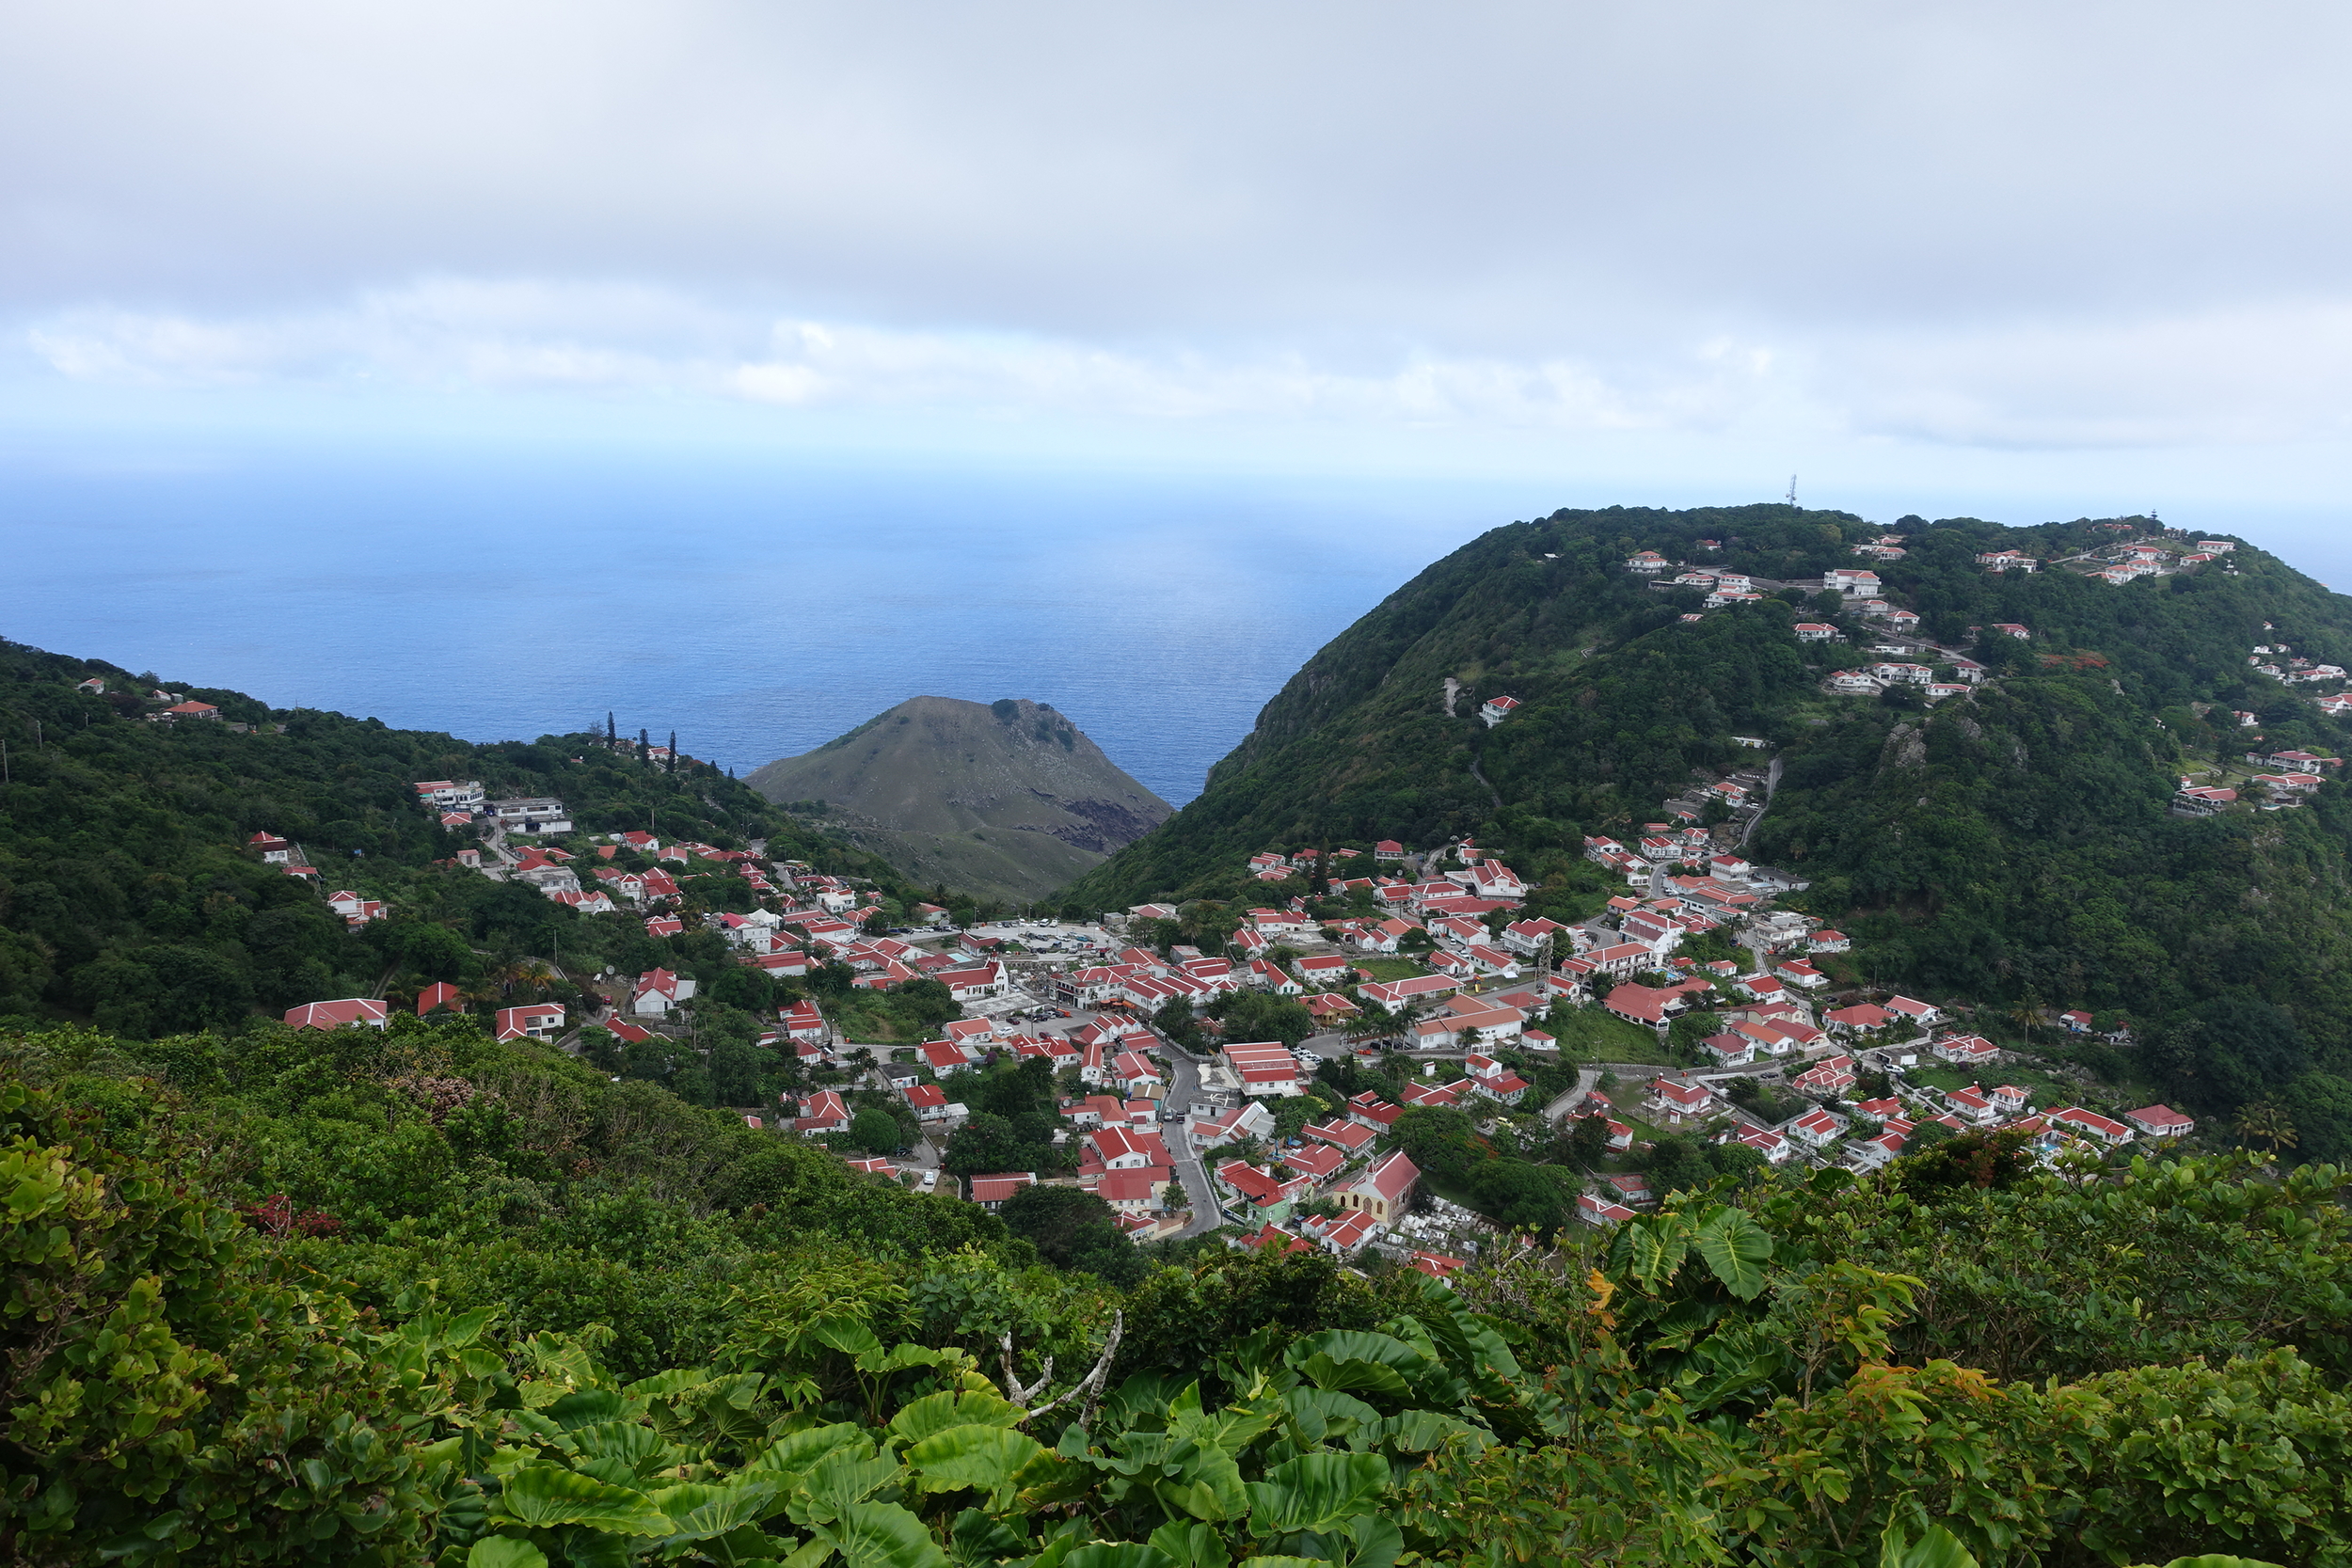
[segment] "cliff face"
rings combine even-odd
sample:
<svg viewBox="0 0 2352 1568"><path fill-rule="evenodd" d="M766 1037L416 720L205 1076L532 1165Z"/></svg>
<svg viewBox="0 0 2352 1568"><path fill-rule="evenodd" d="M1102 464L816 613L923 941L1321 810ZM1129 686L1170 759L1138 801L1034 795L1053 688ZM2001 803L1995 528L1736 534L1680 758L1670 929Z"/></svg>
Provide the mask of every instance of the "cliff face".
<svg viewBox="0 0 2352 1568"><path fill-rule="evenodd" d="M1030 701L1007 699L989 705L927 696L913 698L816 751L759 768L745 781L772 801L791 804L892 861L908 877L1013 900L1036 900L1069 883L1169 816L1173 809L1115 764L1066 717Z"/></svg>

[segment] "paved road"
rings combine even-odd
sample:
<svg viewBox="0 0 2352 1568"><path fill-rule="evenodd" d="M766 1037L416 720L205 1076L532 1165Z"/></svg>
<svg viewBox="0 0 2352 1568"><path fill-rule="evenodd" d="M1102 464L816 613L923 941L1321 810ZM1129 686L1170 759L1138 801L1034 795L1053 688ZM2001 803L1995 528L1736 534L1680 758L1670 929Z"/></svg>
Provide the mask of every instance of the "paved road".
<svg viewBox="0 0 2352 1568"><path fill-rule="evenodd" d="M1189 1146L1181 1115L1173 1123L1163 1121L1162 1132L1195 1216L1178 1240L1210 1232L1225 1223L1202 1160ZM1200 1060L1163 1037L1160 1052L1171 1065L1172 1085L1165 1105L1181 1110L1189 1107L1200 1094Z"/></svg>

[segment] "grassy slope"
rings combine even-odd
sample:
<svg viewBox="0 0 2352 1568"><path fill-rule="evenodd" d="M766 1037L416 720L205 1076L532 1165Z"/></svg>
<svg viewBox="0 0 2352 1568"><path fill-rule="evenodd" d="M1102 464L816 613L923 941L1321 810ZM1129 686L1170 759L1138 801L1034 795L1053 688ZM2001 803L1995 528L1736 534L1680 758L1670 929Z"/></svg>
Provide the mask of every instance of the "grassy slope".
<svg viewBox="0 0 2352 1568"><path fill-rule="evenodd" d="M813 752L758 768L745 781L772 801L823 801L826 820L915 877L1015 900L1037 898L1074 879L1169 815L1171 808L1121 770L1065 717L1028 702L990 705L918 696Z"/></svg>

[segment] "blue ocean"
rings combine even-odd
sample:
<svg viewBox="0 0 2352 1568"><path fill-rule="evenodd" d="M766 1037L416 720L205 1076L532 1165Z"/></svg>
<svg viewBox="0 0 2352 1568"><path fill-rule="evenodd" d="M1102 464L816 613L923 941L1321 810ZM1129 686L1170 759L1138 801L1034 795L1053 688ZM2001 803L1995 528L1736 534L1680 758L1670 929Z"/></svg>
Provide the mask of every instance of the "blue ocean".
<svg viewBox="0 0 2352 1568"><path fill-rule="evenodd" d="M280 706L320 706L488 741L616 722L739 771L813 748L909 696L1027 697L1064 711L1124 768L1171 802L1188 800L1266 701L1312 652L1428 562L1487 528L1561 505L1561 498L1502 486L830 465L805 457L437 454L406 463L315 453L210 451L199 460L136 464L12 461L0 475L0 536L10 584L0 636L156 673L170 684L235 687Z"/></svg>

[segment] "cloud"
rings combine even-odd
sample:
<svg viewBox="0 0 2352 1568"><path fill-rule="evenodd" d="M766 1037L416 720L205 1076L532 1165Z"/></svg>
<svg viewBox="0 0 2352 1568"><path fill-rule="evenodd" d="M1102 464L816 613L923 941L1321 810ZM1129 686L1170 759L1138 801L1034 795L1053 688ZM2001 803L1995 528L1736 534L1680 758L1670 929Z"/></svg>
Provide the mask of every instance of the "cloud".
<svg viewBox="0 0 2352 1568"><path fill-rule="evenodd" d="M1443 16L1388 0L1150 8L1040 0L1016 8L599 0L327 8L267 0L59 8L1 0L12 44L0 56L0 312L41 371L95 386L388 384L544 393L694 395L793 409L956 409L983 420L1061 416L1821 435L1959 444L2049 446L2330 438L2352 408L2341 353L2351 298L2350 96L2338 84L2352 12L2308 2L2231 11L2179 3L1927 7L1694 0L1675 7L1470 0Z"/></svg>

